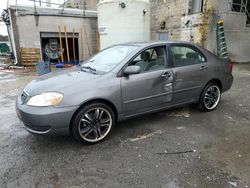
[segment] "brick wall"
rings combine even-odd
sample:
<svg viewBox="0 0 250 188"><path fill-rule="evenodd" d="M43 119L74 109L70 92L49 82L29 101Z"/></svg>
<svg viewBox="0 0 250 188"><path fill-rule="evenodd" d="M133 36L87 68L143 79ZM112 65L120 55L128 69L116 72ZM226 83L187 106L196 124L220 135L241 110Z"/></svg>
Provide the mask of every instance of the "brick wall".
<svg viewBox="0 0 250 188"><path fill-rule="evenodd" d="M152 0L151 2L152 6L151 11L151 40L159 40L159 33L164 32L168 32L168 40L173 40L193 42L202 46L207 47L207 43L210 27L212 27L211 22L212 15L214 11L214 0L203 0L203 12L193 14L189 14L189 0ZM163 23L163 22L165 22L165 28Z"/></svg>
<svg viewBox="0 0 250 188"><path fill-rule="evenodd" d="M181 38L179 30L180 29L182 24L181 21L181 17L187 14L188 12L188 0L152 0L151 3L151 37L153 40L157 40L160 32L168 32L169 38L169 39L174 40L178 40ZM165 22L165 28L163 23L163 22Z"/></svg>

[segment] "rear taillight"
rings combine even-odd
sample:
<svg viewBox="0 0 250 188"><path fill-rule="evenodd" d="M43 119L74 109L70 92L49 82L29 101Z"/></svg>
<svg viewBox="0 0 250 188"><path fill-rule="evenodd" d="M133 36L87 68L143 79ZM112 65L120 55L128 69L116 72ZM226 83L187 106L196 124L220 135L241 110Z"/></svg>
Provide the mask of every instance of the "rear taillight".
<svg viewBox="0 0 250 188"><path fill-rule="evenodd" d="M230 70L233 70L234 64L233 63L229 63L229 66Z"/></svg>

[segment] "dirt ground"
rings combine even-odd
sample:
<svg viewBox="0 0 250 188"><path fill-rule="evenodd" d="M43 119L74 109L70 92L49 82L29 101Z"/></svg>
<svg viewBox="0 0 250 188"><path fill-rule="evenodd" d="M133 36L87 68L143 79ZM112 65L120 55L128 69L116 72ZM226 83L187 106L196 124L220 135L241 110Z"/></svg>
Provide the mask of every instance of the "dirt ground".
<svg viewBox="0 0 250 188"><path fill-rule="evenodd" d="M49 137L32 135L23 129L15 113L15 101L16 97L26 83L36 77L34 73L17 73L12 71L0 70L0 187L20 187L31 188L36 187L55 188L106 187L147 187L180 188L185 187L211 188L250 187L250 65L236 65L234 69L235 80L231 90L222 95L222 100L219 106L215 111L207 113L201 112L190 106L174 109L140 117L119 123L110 139L96 145L86 146L78 143L71 137Z"/></svg>

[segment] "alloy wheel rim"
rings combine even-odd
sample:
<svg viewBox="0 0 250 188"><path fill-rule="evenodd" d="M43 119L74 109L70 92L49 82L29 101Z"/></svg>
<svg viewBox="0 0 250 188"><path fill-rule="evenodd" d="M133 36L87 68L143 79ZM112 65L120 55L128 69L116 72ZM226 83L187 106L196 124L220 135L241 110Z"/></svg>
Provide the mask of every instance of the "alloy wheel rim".
<svg viewBox="0 0 250 188"><path fill-rule="evenodd" d="M112 117L110 113L105 109L100 107L96 107L90 109L82 115L82 116L78 125L78 130L80 135L85 141L90 142L96 142L101 140L105 138L110 131L112 126Z"/></svg>
<svg viewBox="0 0 250 188"><path fill-rule="evenodd" d="M204 99L204 103L207 109L211 110L215 108L218 104L220 99L220 90L218 86L214 85L213 85L209 87L206 91Z"/></svg>

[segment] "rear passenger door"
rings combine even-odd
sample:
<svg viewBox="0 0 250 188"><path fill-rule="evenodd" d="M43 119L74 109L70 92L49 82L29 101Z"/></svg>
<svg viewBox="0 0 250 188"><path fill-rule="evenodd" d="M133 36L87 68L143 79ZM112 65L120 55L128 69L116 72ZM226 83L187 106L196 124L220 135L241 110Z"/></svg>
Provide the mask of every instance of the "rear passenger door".
<svg viewBox="0 0 250 188"><path fill-rule="evenodd" d="M173 104L180 104L185 103L194 102L199 99L199 96L205 84L203 83L207 81L207 71L208 69L206 57L201 53L199 49L191 45L185 44L170 44L169 49L170 53L171 65L173 69Z"/></svg>

